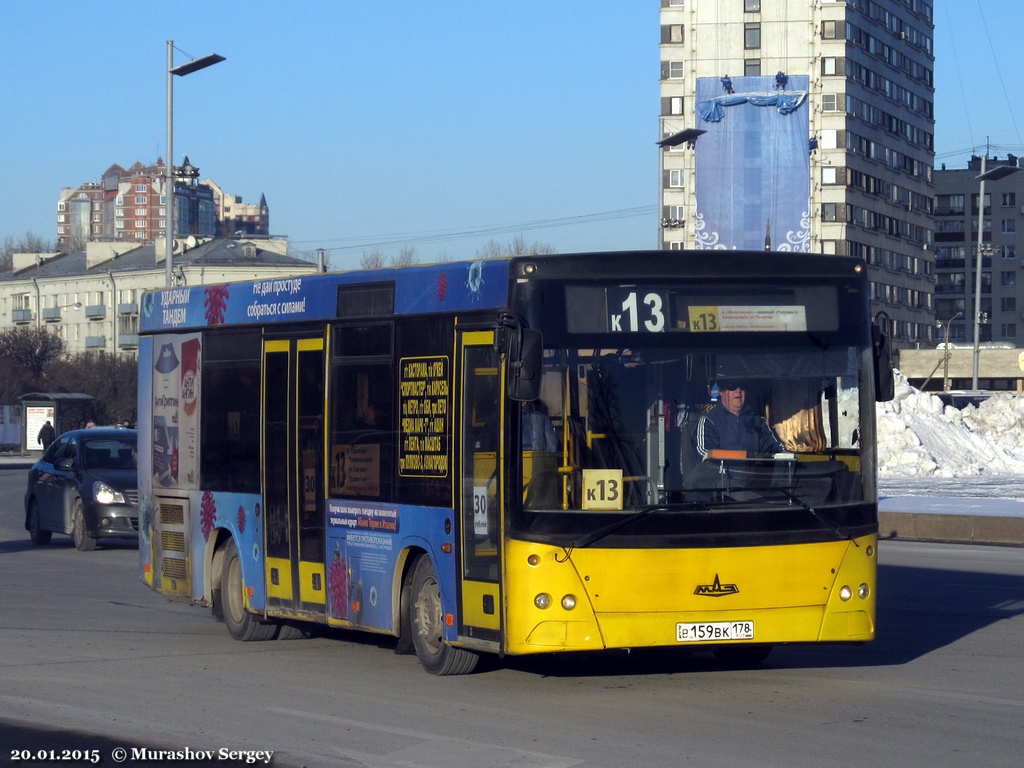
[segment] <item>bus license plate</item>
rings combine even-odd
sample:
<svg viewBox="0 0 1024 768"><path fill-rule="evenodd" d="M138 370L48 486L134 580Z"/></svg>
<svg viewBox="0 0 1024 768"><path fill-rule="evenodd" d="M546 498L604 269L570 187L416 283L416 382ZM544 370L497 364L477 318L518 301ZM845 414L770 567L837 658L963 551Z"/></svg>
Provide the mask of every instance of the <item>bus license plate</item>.
<svg viewBox="0 0 1024 768"><path fill-rule="evenodd" d="M725 622L677 623L676 632L678 642L732 641L739 640L754 640L754 621L734 621Z"/></svg>

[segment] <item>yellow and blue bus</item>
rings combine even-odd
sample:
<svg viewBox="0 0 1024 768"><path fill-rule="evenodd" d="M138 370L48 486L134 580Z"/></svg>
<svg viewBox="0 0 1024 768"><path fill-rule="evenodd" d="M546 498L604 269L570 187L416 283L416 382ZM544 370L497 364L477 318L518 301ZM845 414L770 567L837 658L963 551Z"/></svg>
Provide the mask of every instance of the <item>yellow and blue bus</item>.
<svg viewBox="0 0 1024 768"><path fill-rule="evenodd" d="M392 634L399 652L415 653L428 673L470 673L481 654L514 655L630 649L709 650L732 662L758 662L776 643L865 642L874 637L877 535L874 402L892 395L885 339L871 324L865 264L852 258L741 251L658 251L549 255L335 273L161 290L144 295L139 344L140 571L143 582L166 597L212 608L238 641L291 637L319 626ZM727 381L743 381L748 415L769 424L780 443L771 450L696 451L694 432Z"/></svg>

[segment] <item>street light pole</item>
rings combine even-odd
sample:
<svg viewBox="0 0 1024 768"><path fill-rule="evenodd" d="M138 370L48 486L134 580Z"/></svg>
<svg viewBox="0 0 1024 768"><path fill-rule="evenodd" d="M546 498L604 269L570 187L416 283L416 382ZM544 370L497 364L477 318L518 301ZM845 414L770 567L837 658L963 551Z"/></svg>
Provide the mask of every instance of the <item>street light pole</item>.
<svg viewBox="0 0 1024 768"><path fill-rule="evenodd" d="M1021 167L1013 165L999 165L986 172L986 164L988 147L981 160L981 174L975 178L980 180L977 249L977 258L975 283L973 363L972 384L972 389L978 390L980 351L981 297L981 286L983 251L983 233L985 184L986 180L999 180L1019 171Z"/></svg>
<svg viewBox="0 0 1024 768"><path fill-rule="evenodd" d="M980 352L981 292L983 231L987 149L981 160L981 167L979 197L978 229L976 259L976 270L974 288L975 293L974 310L974 334L972 380L972 389L977 391L978 387Z"/></svg>
<svg viewBox="0 0 1024 768"><path fill-rule="evenodd" d="M173 156L173 76L183 76L226 60L225 57L215 54L210 54L174 67L173 62L173 40L167 40L167 71L166 90L167 118L166 133L167 148L165 189L166 207L165 252L165 287L172 287L172 270L175 202L174 187L175 182Z"/></svg>
<svg viewBox="0 0 1024 768"><path fill-rule="evenodd" d="M948 371L950 354L949 345L949 338L950 326L955 320L961 316L962 312L958 312L944 324L945 330L945 343L943 389L946 392L950 391L950 383ZM940 320L940 325L942 324Z"/></svg>

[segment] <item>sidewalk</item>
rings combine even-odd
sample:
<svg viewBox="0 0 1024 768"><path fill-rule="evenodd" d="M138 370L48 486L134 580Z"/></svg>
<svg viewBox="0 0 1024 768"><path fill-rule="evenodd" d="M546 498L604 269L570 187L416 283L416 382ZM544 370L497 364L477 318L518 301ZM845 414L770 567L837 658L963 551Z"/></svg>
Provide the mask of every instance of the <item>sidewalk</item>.
<svg viewBox="0 0 1024 768"><path fill-rule="evenodd" d="M1024 500L1013 498L995 498L932 496L883 496L879 503L879 538L905 539L1024 546Z"/></svg>

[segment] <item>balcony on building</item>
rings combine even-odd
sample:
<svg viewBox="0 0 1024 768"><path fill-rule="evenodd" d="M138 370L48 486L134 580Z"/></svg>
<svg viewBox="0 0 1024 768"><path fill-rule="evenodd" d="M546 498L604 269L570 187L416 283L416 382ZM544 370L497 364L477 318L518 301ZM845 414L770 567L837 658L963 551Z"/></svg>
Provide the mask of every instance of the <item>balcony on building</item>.
<svg viewBox="0 0 1024 768"><path fill-rule="evenodd" d="M138 340L139 338L137 334L120 334L118 337L118 348L121 350L136 350L138 347Z"/></svg>
<svg viewBox="0 0 1024 768"><path fill-rule="evenodd" d="M138 315L138 306L137 302L130 302L128 303L120 303L117 307L117 311L119 315Z"/></svg>
<svg viewBox="0 0 1024 768"><path fill-rule="evenodd" d="M85 336L85 345L86 349L100 349L105 348L106 345L104 336Z"/></svg>
<svg viewBox="0 0 1024 768"><path fill-rule="evenodd" d="M85 308L85 315L88 320L101 320L105 318L106 314L106 306L102 304L97 305L87 305Z"/></svg>
<svg viewBox="0 0 1024 768"><path fill-rule="evenodd" d="M44 322L51 323L59 322L62 318L61 309L60 307L54 307L50 308L46 308L42 309L42 318Z"/></svg>
<svg viewBox="0 0 1024 768"><path fill-rule="evenodd" d="M12 312L12 322L18 325L23 325L31 323L34 319L32 309L14 309Z"/></svg>

